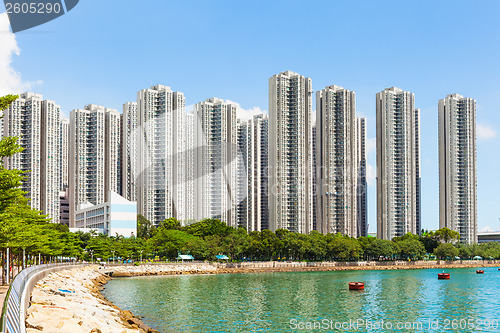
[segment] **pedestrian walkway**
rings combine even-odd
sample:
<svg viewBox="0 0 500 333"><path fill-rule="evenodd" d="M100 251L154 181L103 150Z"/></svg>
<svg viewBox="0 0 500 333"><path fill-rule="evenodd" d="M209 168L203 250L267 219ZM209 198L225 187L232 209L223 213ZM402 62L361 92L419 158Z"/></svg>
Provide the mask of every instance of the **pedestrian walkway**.
<svg viewBox="0 0 500 333"><path fill-rule="evenodd" d="M3 306L4 302L9 286L0 286L0 310Z"/></svg>

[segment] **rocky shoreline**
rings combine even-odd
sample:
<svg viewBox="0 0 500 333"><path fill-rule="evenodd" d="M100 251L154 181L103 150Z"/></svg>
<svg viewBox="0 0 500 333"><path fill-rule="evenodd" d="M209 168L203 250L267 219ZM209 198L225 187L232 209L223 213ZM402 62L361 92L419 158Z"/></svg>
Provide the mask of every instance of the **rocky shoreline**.
<svg viewBox="0 0 500 333"><path fill-rule="evenodd" d="M130 333L135 332L139 333L158 332L143 323L140 319L135 317L128 311L123 311L113 304L105 299L100 292L110 278L99 271L97 266L89 266L82 268L75 268L53 273L38 282L32 292L30 306L27 310L26 325L28 333L46 332L57 333L61 332L84 333Z"/></svg>
<svg viewBox="0 0 500 333"><path fill-rule="evenodd" d="M151 264L104 267L95 265L81 268L75 268L53 273L38 282L32 292L30 306L27 310L26 326L28 333L37 333L42 331L56 333L62 332L83 333L106 333L125 332L152 333L157 331L147 326L129 311L124 311L106 299L101 293L103 286L111 279L117 277L147 276L156 275L250 273L263 273L301 271L329 271L424 269L435 268L439 269L489 267L498 267L499 263L488 263L469 262L465 263L450 263L438 265L421 264L409 265L393 265L375 266L371 265L353 266L318 266L314 267L302 266L263 267L249 265L244 267L224 267L227 265L212 265L207 263L193 264Z"/></svg>

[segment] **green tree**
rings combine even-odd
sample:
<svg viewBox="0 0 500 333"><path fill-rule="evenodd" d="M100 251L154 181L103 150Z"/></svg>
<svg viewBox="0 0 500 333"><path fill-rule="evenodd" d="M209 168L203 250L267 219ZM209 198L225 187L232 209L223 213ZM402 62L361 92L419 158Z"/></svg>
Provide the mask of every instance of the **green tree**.
<svg viewBox="0 0 500 333"><path fill-rule="evenodd" d="M434 253L438 258L446 260L447 258L452 259L459 255L459 251L453 244L447 243L441 243L434 251Z"/></svg>
<svg viewBox="0 0 500 333"><path fill-rule="evenodd" d="M457 231L451 230L445 227L434 232L434 236L438 241L446 243L459 241L458 240L460 239L460 235Z"/></svg>
<svg viewBox="0 0 500 333"><path fill-rule="evenodd" d="M366 251L369 257L373 258L386 257L391 258L399 252L396 243L388 240L379 239L375 239L367 246Z"/></svg>
<svg viewBox="0 0 500 333"><path fill-rule="evenodd" d="M137 237L144 239L148 239L151 238L154 230L154 227L151 222L142 215L138 213L137 220Z"/></svg>
<svg viewBox="0 0 500 333"><path fill-rule="evenodd" d="M407 238L407 239L400 241L394 243L399 247L400 253L400 255L404 258L416 259L419 258L423 257L425 253L425 248L422 243L418 240L414 238Z"/></svg>
<svg viewBox="0 0 500 333"><path fill-rule="evenodd" d="M180 221L173 217L166 219L161 223L160 227L169 230L180 230L182 229Z"/></svg>

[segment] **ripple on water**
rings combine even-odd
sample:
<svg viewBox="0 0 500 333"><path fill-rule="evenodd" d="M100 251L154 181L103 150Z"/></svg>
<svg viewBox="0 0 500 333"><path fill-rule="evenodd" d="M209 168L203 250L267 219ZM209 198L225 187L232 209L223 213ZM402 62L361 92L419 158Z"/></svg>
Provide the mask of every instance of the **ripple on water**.
<svg viewBox="0 0 500 333"><path fill-rule="evenodd" d="M500 272L495 268L485 268L485 275L477 275L474 268L448 269L451 274L451 280L437 280L437 273L443 271L437 269L377 271L299 272L248 274L195 275L140 277L111 280L106 286L104 293L107 298L123 309L131 310L135 315L143 317L145 323L163 332L292 332L290 320L295 319L299 322L320 321L324 319L339 322L362 319L366 321L405 322L423 322L423 330L411 329L407 332L429 332L425 327L428 320L440 320L441 327L433 332L444 332L444 320L467 320L500 319ZM351 281L361 281L365 283L365 291L349 291L346 284ZM371 332L383 332L388 330L375 329Z"/></svg>

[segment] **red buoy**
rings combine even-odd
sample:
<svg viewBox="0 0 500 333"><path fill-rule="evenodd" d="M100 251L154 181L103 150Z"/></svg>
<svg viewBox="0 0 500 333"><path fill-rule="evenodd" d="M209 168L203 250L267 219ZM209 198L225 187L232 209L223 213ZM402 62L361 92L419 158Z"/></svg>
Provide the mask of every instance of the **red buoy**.
<svg viewBox="0 0 500 333"><path fill-rule="evenodd" d="M360 282L350 282L349 285L349 290L364 290L364 283Z"/></svg>
<svg viewBox="0 0 500 333"><path fill-rule="evenodd" d="M438 273L438 279L450 279L450 274L448 273Z"/></svg>
<svg viewBox="0 0 500 333"><path fill-rule="evenodd" d="M476 273L479 274L484 274L484 270L476 270Z"/></svg>

